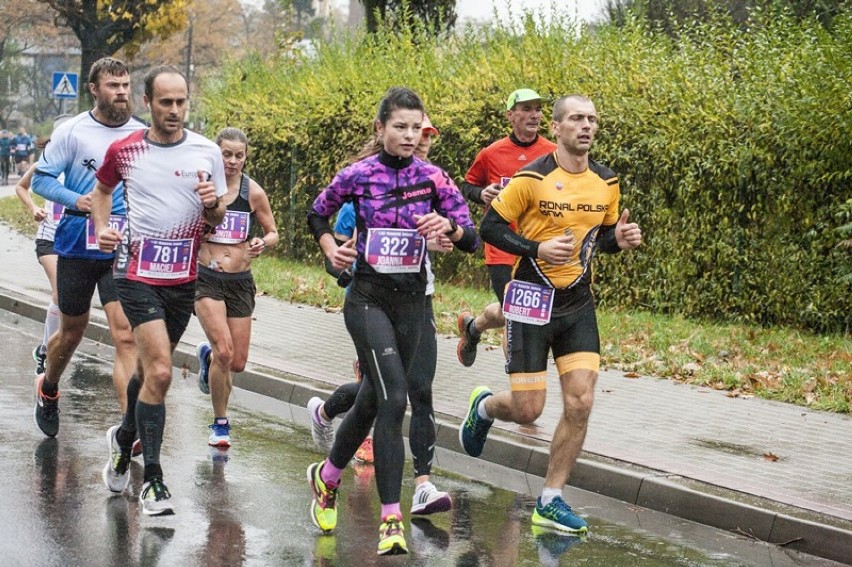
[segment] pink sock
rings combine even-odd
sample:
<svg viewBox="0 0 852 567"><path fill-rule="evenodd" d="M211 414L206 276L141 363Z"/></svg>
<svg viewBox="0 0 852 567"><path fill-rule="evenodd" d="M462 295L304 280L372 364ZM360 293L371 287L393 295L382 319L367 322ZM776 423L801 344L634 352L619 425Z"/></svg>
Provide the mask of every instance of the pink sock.
<svg viewBox="0 0 852 567"><path fill-rule="evenodd" d="M330 488L336 488L339 484L343 469L338 468L331 463L329 459L326 459L321 466L320 475L321 480Z"/></svg>
<svg viewBox="0 0 852 567"><path fill-rule="evenodd" d="M389 504L382 504L381 509L381 513L382 521L385 522L389 516L394 515L401 521L403 517L401 511L400 502Z"/></svg>

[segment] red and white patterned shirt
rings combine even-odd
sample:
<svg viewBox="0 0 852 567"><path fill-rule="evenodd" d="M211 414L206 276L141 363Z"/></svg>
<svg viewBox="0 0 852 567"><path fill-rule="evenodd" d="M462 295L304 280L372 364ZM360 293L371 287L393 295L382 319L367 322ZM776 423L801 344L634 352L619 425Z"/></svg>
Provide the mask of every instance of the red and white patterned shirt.
<svg viewBox="0 0 852 567"><path fill-rule="evenodd" d="M127 218L121 245L117 249L113 277L125 278L157 286L174 286L196 280L198 251L205 224L202 202L195 190L199 171L214 184L218 196L225 195L227 188L221 151L215 143L196 133L186 130L182 139L174 144L158 144L145 137L146 130L140 130L112 144L107 151L103 164L97 171L97 179L111 188L124 180Z"/></svg>

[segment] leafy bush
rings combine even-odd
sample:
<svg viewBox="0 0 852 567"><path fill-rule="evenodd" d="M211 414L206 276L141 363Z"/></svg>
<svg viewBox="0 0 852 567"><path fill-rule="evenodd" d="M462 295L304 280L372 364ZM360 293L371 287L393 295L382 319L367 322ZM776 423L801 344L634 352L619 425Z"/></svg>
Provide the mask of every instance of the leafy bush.
<svg viewBox="0 0 852 567"><path fill-rule="evenodd" d="M447 39L421 29L354 37L341 34L319 48L315 56L232 62L204 90L203 108L211 133L226 124L244 127L253 142L249 170L268 190L280 224L284 252L295 258L318 260L318 250L306 229L305 214L314 197L371 133L377 103L390 85L406 85L419 92L441 134L429 157L460 181L479 149L508 133L503 103L508 93L521 86L533 87L548 99L578 91L595 100L602 121L593 156L620 173L624 205L643 228L646 245L637 253L598 258L598 301L604 304L625 304L654 311L765 325L793 325L820 331L849 333L850 325L850 250L839 227L849 222L848 203L852 178L852 57L852 14L838 14L829 33L816 20L799 22L780 12L755 12L747 28L722 19L692 24L673 37L654 30L638 19L623 25L584 29L559 14L549 23L535 16L489 28L471 29ZM437 262L438 276L462 283L486 284L481 258L451 253Z"/></svg>

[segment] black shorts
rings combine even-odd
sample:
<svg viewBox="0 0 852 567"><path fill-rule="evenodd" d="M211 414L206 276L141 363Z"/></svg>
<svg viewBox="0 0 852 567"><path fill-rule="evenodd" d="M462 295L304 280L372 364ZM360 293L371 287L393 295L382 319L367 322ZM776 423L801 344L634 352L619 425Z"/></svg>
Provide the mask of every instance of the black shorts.
<svg viewBox="0 0 852 567"><path fill-rule="evenodd" d="M251 271L247 271L236 273L230 273L215 271L199 265L197 283L195 293L195 300L206 298L224 302L226 306L226 314L228 318L242 318L251 316L255 307L256 286Z"/></svg>
<svg viewBox="0 0 852 567"><path fill-rule="evenodd" d="M54 248L54 241L45 239L36 239L35 243L36 245L35 249L37 258L40 258L44 256L56 255Z"/></svg>
<svg viewBox="0 0 852 567"><path fill-rule="evenodd" d="M569 315L554 318L547 324L541 326L507 320L507 354L506 371L510 376L511 390L533 390L546 388L545 379L548 361L548 355L551 350L560 376L575 369L599 370L600 358L600 343L594 303L590 301L584 306Z"/></svg>
<svg viewBox="0 0 852 567"><path fill-rule="evenodd" d="M169 340L173 344L178 342L185 331L191 317L193 309L195 290L195 282L169 286L156 286L124 278L117 278L115 282L123 309L132 328L154 320L163 320L166 324Z"/></svg>
<svg viewBox="0 0 852 567"><path fill-rule="evenodd" d="M89 312L94 291L97 286L101 305L106 305L111 302L119 300L112 274L113 259L98 260L78 258L68 258L59 256L57 260L57 284L58 306L61 313L70 316L79 316Z"/></svg>
<svg viewBox="0 0 852 567"><path fill-rule="evenodd" d="M513 265L496 264L494 265L486 265L493 290L502 306L504 298L505 286L511 281L512 277Z"/></svg>

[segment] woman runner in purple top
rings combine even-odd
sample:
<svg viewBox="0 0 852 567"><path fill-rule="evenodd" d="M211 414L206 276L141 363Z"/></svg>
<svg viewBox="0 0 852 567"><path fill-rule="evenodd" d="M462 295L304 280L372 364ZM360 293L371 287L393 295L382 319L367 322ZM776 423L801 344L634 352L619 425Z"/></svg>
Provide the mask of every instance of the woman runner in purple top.
<svg viewBox="0 0 852 567"><path fill-rule="evenodd" d="M311 465L306 473L313 493L312 521L327 533L337 527L336 499L341 473L375 423L374 444L377 487L382 505L378 554L408 553L403 531L400 495L405 454L402 429L408 394L407 372L421 334L426 284L424 261L426 239L443 233L459 249L473 253L478 241L464 199L447 172L414 156L423 124L424 106L419 96L408 88L394 87L381 100L375 125L383 150L341 170L317 198L308 214L308 224L327 258L336 269L346 269L355 264L353 278L344 306L344 319L359 357L370 365L354 406L341 423L328 459ZM357 239L337 246L328 219L347 201L355 206Z"/></svg>

